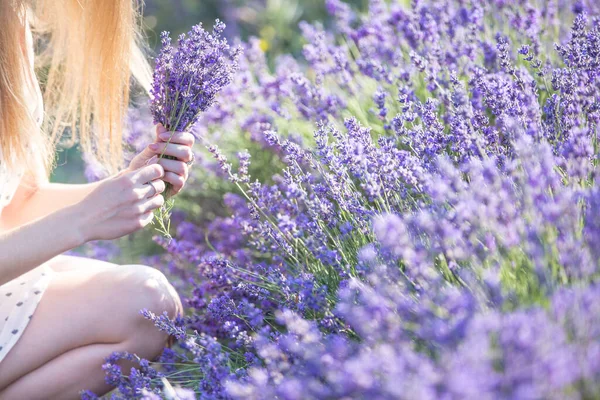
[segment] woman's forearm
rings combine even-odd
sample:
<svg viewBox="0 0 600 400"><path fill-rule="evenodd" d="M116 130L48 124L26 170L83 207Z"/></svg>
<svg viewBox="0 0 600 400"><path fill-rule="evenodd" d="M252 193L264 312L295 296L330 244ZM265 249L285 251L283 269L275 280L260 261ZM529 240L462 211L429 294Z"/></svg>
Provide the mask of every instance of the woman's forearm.
<svg viewBox="0 0 600 400"><path fill-rule="evenodd" d="M76 206L67 206L46 216L27 223L18 227L0 232L0 285L10 281L62 253L83 244L86 240L82 232L85 221L85 214Z"/></svg>
<svg viewBox="0 0 600 400"><path fill-rule="evenodd" d="M4 229L10 229L15 228L64 208L75 204L79 202L97 186L99 182L84 184L63 184L46 182L36 185L34 188L24 185L20 187L10 204L2 211L1 222Z"/></svg>

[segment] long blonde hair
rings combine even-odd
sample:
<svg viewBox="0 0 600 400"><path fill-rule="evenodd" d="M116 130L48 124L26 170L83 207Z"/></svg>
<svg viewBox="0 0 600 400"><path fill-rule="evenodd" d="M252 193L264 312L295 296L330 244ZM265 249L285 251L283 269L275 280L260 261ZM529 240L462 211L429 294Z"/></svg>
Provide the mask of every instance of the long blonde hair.
<svg viewBox="0 0 600 400"><path fill-rule="evenodd" d="M34 163L40 160L47 175L54 164L54 152L59 142L69 146L79 142L83 150L94 154L98 160L110 170L117 171L122 159L122 124L129 103L130 87L132 75L146 92L150 85L150 68L144 55L139 0L0 0L0 88L0 149L9 168L24 165L34 171L39 166ZM36 70L43 88L45 108L45 120L40 130L26 103L27 72L30 67L21 47L23 27L28 23L26 14L32 15L31 21L39 49L36 59Z"/></svg>

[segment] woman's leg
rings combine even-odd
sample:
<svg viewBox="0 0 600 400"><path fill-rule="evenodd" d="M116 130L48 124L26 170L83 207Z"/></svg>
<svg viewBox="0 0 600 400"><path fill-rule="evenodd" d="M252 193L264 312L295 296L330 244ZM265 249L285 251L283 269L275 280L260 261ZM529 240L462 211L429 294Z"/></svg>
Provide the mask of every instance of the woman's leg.
<svg viewBox="0 0 600 400"><path fill-rule="evenodd" d="M171 317L182 311L181 303L174 289L160 272L148 267L136 265L116 266L112 264L76 257L60 256L50 262L56 273L22 336L0 364L0 399L76 399L80 390L89 389L103 394L111 389L104 381L104 374L101 368L104 358L114 351L128 351L151 360L159 355L167 340L167 335L157 330L152 323L139 314L139 309L146 308L156 313L168 312Z"/></svg>

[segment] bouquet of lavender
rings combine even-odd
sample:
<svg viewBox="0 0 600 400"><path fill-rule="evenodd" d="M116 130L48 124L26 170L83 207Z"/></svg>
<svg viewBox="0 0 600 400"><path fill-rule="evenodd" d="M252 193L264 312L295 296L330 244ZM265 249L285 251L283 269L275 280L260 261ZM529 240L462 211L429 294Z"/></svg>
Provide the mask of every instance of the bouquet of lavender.
<svg viewBox="0 0 600 400"><path fill-rule="evenodd" d="M220 37L226 25L217 19L211 33L204 30L201 23L193 27L190 32L179 37L177 48L173 47L169 32L163 32L161 36L162 48L157 58L151 91L150 108L155 124L161 123L172 134L165 145L165 150L175 131L187 131L198 121L200 114L214 104L216 95L231 82L238 65L238 59L241 49L230 47L226 39ZM169 238L170 216L174 203L173 198L168 198L164 206L156 212L156 219L161 233ZM159 158L166 157L163 150ZM170 189L167 183L166 196Z"/></svg>

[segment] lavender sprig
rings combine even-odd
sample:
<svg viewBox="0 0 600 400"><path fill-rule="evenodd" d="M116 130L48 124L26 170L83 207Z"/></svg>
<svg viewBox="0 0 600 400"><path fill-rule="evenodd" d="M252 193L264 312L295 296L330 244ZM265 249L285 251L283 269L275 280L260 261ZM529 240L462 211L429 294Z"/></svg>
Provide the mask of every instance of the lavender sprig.
<svg viewBox="0 0 600 400"><path fill-rule="evenodd" d="M217 19L211 33L204 30L201 23L195 26L186 34L180 35L177 48L173 47L170 32L162 32L161 37L162 48L157 58L151 91L150 108L155 124L161 123L171 134L159 158L173 158L163 155L175 132L188 131L198 120L201 114L214 104L216 95L231 82L238 67L238 60L241 48L231 48L226 39L221 37L226 25ZM173 198L169 196L170 185L167 184L165 205L156 211L157 230L170 239L170 213L174 204Z"/></svg>

